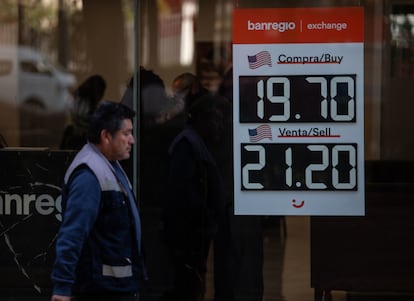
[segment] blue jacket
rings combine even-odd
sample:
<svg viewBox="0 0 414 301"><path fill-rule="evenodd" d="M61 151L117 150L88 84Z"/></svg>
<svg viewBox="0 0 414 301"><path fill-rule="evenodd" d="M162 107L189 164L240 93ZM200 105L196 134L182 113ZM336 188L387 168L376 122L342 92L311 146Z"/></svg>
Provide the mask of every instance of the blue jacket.
<svg viewBox="0 0 414 301"><path fill-rule="evenodd" d="M145 276L143 262L140 250L141 236L140 222L130 184L118 162L109 162L93 144L86 144L77 155L66 172L62 196L63 219L58 235L56 245L56 258L51 277L54 284L53 294L69 296L79 293L96 293L107 292L136 293L139 288L139 283Z"/></svg>

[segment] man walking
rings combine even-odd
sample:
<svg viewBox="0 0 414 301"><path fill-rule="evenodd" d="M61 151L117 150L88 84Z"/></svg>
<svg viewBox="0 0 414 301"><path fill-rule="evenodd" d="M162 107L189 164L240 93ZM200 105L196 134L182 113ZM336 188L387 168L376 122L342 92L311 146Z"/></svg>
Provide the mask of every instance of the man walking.
<svg viewBox="0 0 414 301"><path fill-rule="evenodd" d="M56 244L56 259L51 276L54 286L51 301L70 301L73 296L75 301L135 301L142 280L146 278L141 249L141 228L138 210L129 180L118 161L129 158L134 141L133 132L133 118L136 113L121 103L103 102L91 117L87 143L76 156L66 172L62 192L62 200L63 218Z"/></svg>

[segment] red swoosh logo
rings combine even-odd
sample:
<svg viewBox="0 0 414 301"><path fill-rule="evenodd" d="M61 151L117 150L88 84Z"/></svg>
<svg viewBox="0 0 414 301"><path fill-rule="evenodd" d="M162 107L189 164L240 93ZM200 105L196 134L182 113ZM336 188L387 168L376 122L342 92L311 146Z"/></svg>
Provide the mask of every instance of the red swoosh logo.
<svg viewBox="0 0 414 301"><path fill-rule="evenodd" d="M305 202L303 199L300 203L297 203L296 199L293 199L292 202L292 206L296 208L302 208L304 206Z"/></svg>

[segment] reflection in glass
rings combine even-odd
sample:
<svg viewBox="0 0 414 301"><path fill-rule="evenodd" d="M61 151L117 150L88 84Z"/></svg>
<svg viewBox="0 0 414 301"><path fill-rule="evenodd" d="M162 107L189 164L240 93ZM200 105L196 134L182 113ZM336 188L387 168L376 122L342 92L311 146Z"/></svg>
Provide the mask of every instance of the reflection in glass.
<svg viewBox="0 0 414 301"><path fill-rule="evenodd" d="M30 147L37 146L58 148L66 125L70 122L70 110L73 105L73 92L77 85L93 74L101 74L109 84L104 98L119 101L126 85L127 80L133 72L133 24L134 19L133 0L93 1L65 0L33 1L2 0L0 5L0 133L11 147Z"/></svg>
<svg viewBox="0 0 414 301"><path fill-rule="evenodd" d="M414 78L414 5L394 5L390 17L390 30L391 38L390 42L391 50L391 76L397 78Z"/></svg>

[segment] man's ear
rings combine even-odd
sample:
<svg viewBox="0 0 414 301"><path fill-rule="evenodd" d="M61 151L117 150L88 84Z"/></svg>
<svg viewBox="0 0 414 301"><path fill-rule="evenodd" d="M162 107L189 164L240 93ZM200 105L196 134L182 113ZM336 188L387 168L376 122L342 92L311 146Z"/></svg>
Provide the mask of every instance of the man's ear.
<svg viewBox="0 0 414 301"><path fill-rule="evenodd" d="M101 142L104 143L109 143L112 137L112 136L109 131L108 131L105 129L104 128L101 132Z"/></svg>

